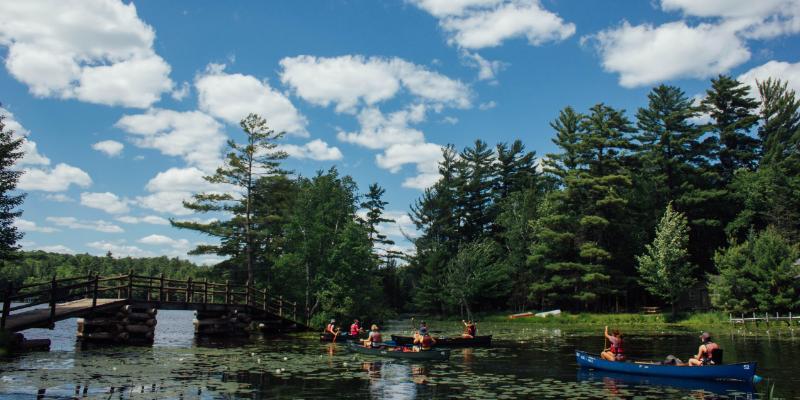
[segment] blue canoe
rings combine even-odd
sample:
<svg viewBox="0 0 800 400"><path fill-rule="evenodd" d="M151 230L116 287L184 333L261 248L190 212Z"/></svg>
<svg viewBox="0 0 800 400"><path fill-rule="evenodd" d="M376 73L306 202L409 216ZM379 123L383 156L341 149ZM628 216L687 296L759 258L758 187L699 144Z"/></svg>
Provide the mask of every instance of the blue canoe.
<svg viewBox="0 0 800 400"><path fill-rule="evenodd" d="M583 368L602 370L629 374L688 379L723 380L732 380L752 383L758 363L752 362L706 366L684 366L664 365L655 362L639 361L614 362L604 360L599 356L576 350L576 357L578 365Z"/></svg>

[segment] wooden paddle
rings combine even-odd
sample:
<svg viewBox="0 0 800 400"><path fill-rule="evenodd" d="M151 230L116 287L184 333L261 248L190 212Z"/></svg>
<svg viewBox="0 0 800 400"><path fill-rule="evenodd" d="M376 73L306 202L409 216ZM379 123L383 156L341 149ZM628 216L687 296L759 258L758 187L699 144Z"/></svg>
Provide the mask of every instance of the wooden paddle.
<svg viewBox="0 0 800 400"><path fill-rule="evenodd" d="M604 344L603 349L601 352L601 353L605 351L608 347L608 339L606 334L607 330L607 325L605 328L605 331L603 335L604 339Z"/></svg>
<svg viewBox="0 0 800 400"><path fill-rule="evenodd" d="M333 343L335 343L337 338L340 331L338 330L337 330L334 335L332 342Z"/></svg>

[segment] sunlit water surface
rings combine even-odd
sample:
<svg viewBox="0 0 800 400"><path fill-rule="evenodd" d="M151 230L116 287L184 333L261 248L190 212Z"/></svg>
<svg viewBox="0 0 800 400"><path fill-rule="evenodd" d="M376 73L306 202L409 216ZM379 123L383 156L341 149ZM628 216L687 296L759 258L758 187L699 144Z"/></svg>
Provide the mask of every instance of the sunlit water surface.
<svg viewBox="0 0 800 400"><path fill-rule="evenodd" d="M82 347L75 339L76 323L74 319L59 322L53 330L32 330L25 332L28 338L51 338L54 343L50 352L31 353L0 361L0 399L54 398L151 399L274 398L354 398L399 399L457 398L464 399L561 398L625 398L648 399L681 398L767 398L771 389L773 398L800 398L800 342L791 331L754 336L727 334L716 339L724 348L726 362L754 360L759 363L759 374L768 379L757 386L685 380L663 380L614 375L595 371L580 371L576 366L573 350L577 348L596 352L604 346L601 334L575 330L482 324L481 334L495 334L494 347L481 349L456 349L448 362L405 362L352 354L341 344L325 344L314 340L313 336L257 337L238 341L219 339L198 341L194 338L191 311L160 311L154 346ZM670 353L685 359L697 349L697 332L632 332L627 337L627 351L632 356L660 358ZM457 324L432 323L432 328L457 333ZM406 331L405 325L388 325L388 333Z"/></svg>

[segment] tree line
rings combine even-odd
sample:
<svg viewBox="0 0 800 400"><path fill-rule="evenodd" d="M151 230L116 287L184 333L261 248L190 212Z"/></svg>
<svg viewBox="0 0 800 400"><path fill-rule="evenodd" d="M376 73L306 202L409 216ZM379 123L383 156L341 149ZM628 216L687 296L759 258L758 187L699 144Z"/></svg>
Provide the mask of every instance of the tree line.
<svg viewBox="0 0 800 400"><path fill-rule="evenodd" d="M0 188L3 278L18 281L42 273L101 272L129 268L253 284L299 302L314 323L333 317L383 318L404 311L467 315L480 311L562 308L577 311L622 311L645 305L673 306L691 291L708 293L715 307L736 312L797 310L800 299L800 102L785 82L771 79L758 83L757 98L751 97L749 86L723 75L713 79L701 102L696 102L677 87L664 85L653 88L632 121L624 110L600 103L584 111L565 107L551 123L556 151L539 157L519 140L492 146L481 140L459 151L450 144L443 149L438 181L417 199L408 212L421 235L413 240L414 254L398 254L378 227L394 222L385 217L384 189L373 183L363 194L353 179L332 168L305 177L284 169L280 140L283 134L269 128L265 119L253 113L240 122L246 142L229 141L224 163L206 179L213 188L183 203L188 209L214 217L205 222L171 219L173 227L199 232L215 239L214 244L197 246L190 254L216 254L227 259L212 267L196 267L185 261L157 258L140 261L107 257L49 255L39 252L18 252L19 235L12 223L23 197L14 190L19 173L11 167L20 156L19 141L0 125Z"/></svg>

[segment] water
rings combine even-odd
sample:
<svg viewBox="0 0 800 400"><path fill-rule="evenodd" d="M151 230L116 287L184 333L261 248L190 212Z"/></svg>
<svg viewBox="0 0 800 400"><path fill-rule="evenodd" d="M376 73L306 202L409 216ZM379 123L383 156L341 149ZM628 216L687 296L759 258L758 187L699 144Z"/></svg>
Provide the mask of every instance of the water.
<svg viewBox="0 0 800 400"><path fill-rule="evenodd" d="M769 379L754 388L744 385L696 381L672 381L581 371L576 366L573 352L575 348L598 352L604 342L599 333L581 331L484 324L480 325L481 333L495 335L494 347L484 349L455 349L449 361L428 363L387 360L349 353L344 345L319 343L312 335L271 338L254 337L236 342L222 339L197 341L193 336L192 313L184 311L160 311L154 346L81 347L75 340L75 319L58 322L54 330L30 330L24 333L30 338L52 338L52 352L31 353L0 361L0 399L52 398L100 398L105 399L322 398L424 399L431 398L489 399L534 398L633 398L642 399L685 398L763 398L774 384L774 398L800 398L800 341L790 333L754 336L730 334L716 338L724 349L726 362L754 360L759 362L759 374ZM634 332L627 336L626 349L631 356L661 357L673 353L684 360L697 349L697 333ZM433 329L458 331L457 324L431 323ZM389 325L387 332L400 332L408 328Z"/></svg>

